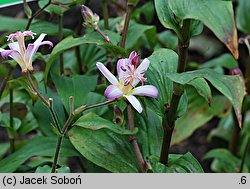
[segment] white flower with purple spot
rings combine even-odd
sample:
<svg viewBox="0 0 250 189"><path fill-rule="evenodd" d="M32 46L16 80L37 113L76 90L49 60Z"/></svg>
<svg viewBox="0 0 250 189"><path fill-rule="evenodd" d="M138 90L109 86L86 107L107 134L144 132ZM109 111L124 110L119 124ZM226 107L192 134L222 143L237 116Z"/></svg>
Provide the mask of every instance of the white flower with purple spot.
<svg viewBox="0 0 250 189"><path fill-rule="evenodd" d="M34 35L37 35L36 34L30 31L26 31L22 32L18 31L16 33L12 34L9 35L7 41L12 41L8 45L10 49L8 50L7 50L0 48L0 51L3 58L7 58L8 56L16 61L20 66L22 70L23 75L24 74L28 71L33 71L32 60L38 49L41 45L48 45L52 47L53 47L53 43L49 41L43 41L43 40L46 35L47 34L41 34L35 42L33 43L28 44L28 46L26 50L25 41L25 37L27 36L31 36L33 40L34 39ZM13 40L17 39L16 40L16 41Z"/></svg>
<svg viewBox="0 0 250 189"><path fill-rule="evenodd" d="M96 64L98 68L111 84L106 89L104 94L106 98L110 100L118 98L122 96L126 98L136 110L140 113L142 112L142 107L135 95L146 96L157 98L158 96L158 89L151 85L143 85L146 80L143 76L149 66L150 62L147 58L143 60L140 65L140 57L133 51L128 59L120 59L117 64L117 69L119 80L101 63L99 62ZM142 86L134 87L141 81Z"/></svg>

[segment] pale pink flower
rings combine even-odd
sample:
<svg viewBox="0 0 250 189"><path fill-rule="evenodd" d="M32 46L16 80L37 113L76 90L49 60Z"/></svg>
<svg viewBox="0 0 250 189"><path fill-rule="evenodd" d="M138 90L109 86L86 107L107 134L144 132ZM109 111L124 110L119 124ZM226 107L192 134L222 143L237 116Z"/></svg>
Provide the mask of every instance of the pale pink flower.
<svg viewBox="0 0 250 189"><path fill-rule="evenodd" d="M26 50L25 41L25 37L27 36L31 36L33 40L34 38L35 33L34 33L30 31L26 31L22 32L18 31L16 33L12 34L9 35L7 41L12 41L8 45L10 49L8 50L7 50L0 48L0 51L3 58L7 58L8 56L16 61L20 66L22 70L23 75L24 74L29 70L29 71L33 71L32 60L38 49L41 45L48 45L52 47L53 47L53 43L49 41L43 41L43 40L46 35L47 34L41 34L35 42L33 43L28 44L28 46Z"/></svg>
<svg viewBox="0 0 250 189"><path fill-rule="evenodd" d="M142 107L135 95L146 96L157 98L158 96L158 89L151 85L143 85L146 80L143 76L148 67L150 63L149 59L144 59L140 65L140 58L135 52L131 52L129 59L120 59L117 64L117 69L119 80L101 63L99 62L96 64L98 68L111 84L106 89L104 94L106 98L111 100L118 98L122 96L126 98L136 110L140 113L142 112ZM142 82L142 86L134 87L140 82Z"/></svg>

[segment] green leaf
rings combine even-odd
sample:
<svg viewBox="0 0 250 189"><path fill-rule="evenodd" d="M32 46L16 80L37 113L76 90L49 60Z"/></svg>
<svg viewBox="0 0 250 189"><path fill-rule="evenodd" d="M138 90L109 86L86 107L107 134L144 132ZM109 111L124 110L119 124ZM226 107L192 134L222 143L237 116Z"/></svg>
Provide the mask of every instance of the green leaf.
<svg viewBox="0 0 250 189"><path fill-rule="evenodd" d="M46 165L45 166L41 166L37 167L36 171L34 172L37 173L51 173L52 168L50 166Z"/></svg>
<svg viewBox="0 0 250 189"><path fill-rule="evenodd" d="M27 19L15 18L4 16L0 16L0 23L1 23L0 27L0 31L2 31L15 32L20 30L24 31L28 22L28 20ZM45 33L49 35L57 35L58 33L58 26L51 23L45 21L35 20L34 20L30 28L30 30L38 35ZM73 34L73 31L68 29L63 29L63 35L66 36Z"/></svg>
<svg viewBox="0 0 250 189"><path fill-rule="evenodd" d="M66 38L61 41L54 47L52 51L49 59L46 65L46 68L44 74L44 79L46 84L47 82L47 78L52 64L58 55L67 50L84 44L92 44L106 48L114 53L121 54L125 54L125 50L115 45L112 45L115 44L117 44L119 40L119 36L113 32L109 31L107 31L103 32L106 33L109 37L110 39L113 44L110 44L109 44L96 32L89 33L85 35L82 37L77 38L73 38L72 36Z"/></svg>
<svg viewBox="0 0 250 189"><path fill-rule="evenodd" d="M9 149L9 143L1 143L0 146L0 161L2 159Z"/></svg>
<svg viewBox="0 0 250 189"><path fill-rule="evenodd" d="M172 33L171 31L167 30L165 31L164 31L160 33L156 34L158 35L158 39L161 46L163 47L167 47L169 49L175 50L177 48L178 44L178 40L177 36Z"/></svg>
<svg viewBox="0 0 250 189"><path fill-rule="evenodd" d="M138 132L138 128L136 128L133 130L128 130L113 123L107 120L100 117L94 113L91 112L87 114L80 117L80 118L72 125L77 126L92 130L107 129L115 133L123 135L132 135L137 133Z"/></svg>
<svg viewBox="0 0 250 189"><path fill-rule="evenodd" d="M27 76L22 76L20 77L19 77L15 79L9 80L8 82L14 89L16 85L17 86L22 86L26 91L28 93L32 100L33 104L38 100L38 97L30 86L30 85L26 77ZM33 75L31 75L32 80L36 88L38 88L38 85L37 81Z"/></svg>
<svg viewBox="0 0 250 189"><path fill-rule="evenodd" d="M159 115L163 115L165 111L164 105L165 106L170 103L172 97L173 89L173 82L167 77L167 73L175 73L177 69L178 56L173 50L165 49L158 49L149 57L150 63L150 65L148 71L146 72L146 76L148 80L148 82L158 88L159 92L159 96L158 96L157 100L151 99L150 100L153 104L154 109Z"/></svg>
<svg viewBox="0 0 250 189"><path fill-rule="evenodd" d="M181 28L178 21L175 18L175 16L169 6L169 2L172 0L154 0L155 4L155 7L158 17L160 21L163 26L169 29L173 29L177 34L179 32Z"/></svg>
<svg viewBox="0 0 250 189"><path fill-rule="evenodd" d="M220 55L220 56L206 62L199 67L202 68L212 68L221 67L229 69L231 69L235 67L238 67L238 63L233 57L231 54L225 53L227 54Z"/></svg>
<svg viewBox="0 0 250 189"><path fill-rule="evenodd" d="M238 5L236 11L236 15L237 25L238 29L246 34L250 34L250 24L249 26L250 20L250 16L249 12L250 8L250 1L246 0L239 0L238 3Z"/></svg>
<svg viewBox="0 0 250 189"><path fill-rule="evenodd" d="M226 149L215 149L210 151L204 156L204 160L205 159L215 158L216 162L213 162L213 163L212 167L213 171L223 173L238 173L240 168L241 160L231 154L231 152ZM244 165L243 173L244 172L248 173L247 172L249 171L247 166Z"/></svg>
<svg viewBox="0 0 250 189"><path fill-rule="evenodd" d="M208 102L209 105L211 103L212 93L211 95L211 90L208 84L204 78L197 78L191 81L187 84L193 86L199 94L200 95Z"/></svg>
<svg viewBox="0 0 250 189"><path fill-rule="evenodd" d="M82 0L59 0L61 1L56 0L52 0L53 3L58 3L56 2L62 3L62 5L58 4L59 5L53 4L49 5L45 10L45 11L50 13L51 14L56 14L61 15L65 12L69 10L71 6L78 4L76 3L81 3L84 1ZM48 0L39 0L39 2L38 3L40 8L44 7L48 2Z"/></svg>
<svg viewBox="0 0 250 189"><path fill-rule="evenodd" d="M230 109L231 111L231 106L229 101L223 96L219 95L213 97L211 101L211 105L209 106L206 100L198 94L195 90L196 89L191 89L191 88L187 90L188 102L188 108L186 112L183 116L176 120L176 124L175 129L173 133L171 144L172 145L180 143L182 141L192 135L192 133L216 116L222 117L229 113Z"/></svg>
<svg viewBox="0 0 250 189"><path fill-rule="evenodd" d="M38 124L38 123L33 114L31 111L29 111L25 118L22 121L22 123L19 129L18 130L18 134L22 135L26 135L28 133L32 131L38 127L39 127Z"/></svg>
<svg viewBox="0 0 250 189"><path fill-rule="evenodd" d="M56 137L36 137L31 140L27 142L28 143L14 153L5 158L0 161L0 171L1 173L6 172L4 173L9 172L7 173L13 172L20 166L29 159L34 156L48 156L53 157L55 152L56 143L57 141ZM77 156L79 155L74 149L67 139L65 139L64 138L62 147L60 153L60 157L66 157Z"/></svg>
<svg viewBox="0 0 250 189"><path fill-rule="evenodd" d="M54 76L52 77L56 87L59 95L67 111L69 112L69 97L72 96L74 97L74 108L77 108L85 104L86 102L87 95L96 88L97 80L97 76L96 76L77 75L70 78L71 77L58 76Z"/></svg>
<svg viewBox="0 0 250 189"><path fill-rule="evenodd" d="M153 155L160 156L161 147L163 138L163 132L160 118L154 111L149 108L147 108L145 112L144 110L141 114L135 114L135 125L139 127L139 131L137 135L138 139L138 142L141 148L142 153L145 158L150 156Z"/></svg>
<svg viewBox="0 0 250 189"><path fill-rule="evenodd" d="M21 124L21 120L15 117L13 119L13 127L10 126L10 120L9 115L4 113L4 114L0 112L0 124L1 122L4 123L0 125L7 128L11 131L14 132L15 132L20 128Z"/></svg>
<svg viewBox="0 0 250 189"><path fill-rule="evenodd" d="M238 56L238 45L236 25L234 19L234 15L232 3L231 1L211 0L169 0L169 7L177 17L183 20L186 19L193 19L198 20L204 23L208 28L212 30L217 37L225 44L232 53L237 60ZM166 0L161 2L167 2Z"/></svg>
<svg viewBox="0 0 250 189"><path fill-rule="evenodd" d="M136 23L135 21L131 20L130 24L129 25L127 36L126 42L125 49L132 49L138 44L140 37L147 33L150 33L150 37L148 37L148 41L153 41L151 40L155 41L156 31L156 30L155 26L145 25ZM151 42L153 43L155 42Z"/></svg>
<svg viewBox="0 0 250 189"><path fill-rule="evenodd" d="M200 69L202 70L191 71L183 73L168 73L167 76L173 81L180 84L184 85L193 80L197 78L204 78L207 80L231 102L233 106L240 126L242 125L241 110L243 100L245 93L245 88L244 81L242 77L238 75L236 76L230 76L222 75L212 70L208 69Z"/></svg>
<svg viewBox="0 0 250 189"><path fill-rule="evenodd" d="M130 143L126 141L124 137L121 135L116 134L106 129L97 130L95 131L81 127L74 127L68 132L69 138L74 147L82 154L85 158L101 167L102 167L112 172L121 172L125 173L130 172L134 173L135 172L139 172L139 169L135 155Z"/></svg>
<svg viewBox="0 0 250 189"><path fill-rule="evenodd" d="M200 164L196 158L189 152L183 155L171 154L170 153L169 160L169 165L167 166L164 165L159 162L159 158L155 156L151 156L150 159L151 164L152 164L154 174L155 173L202 173L204 172Z"/></svg>

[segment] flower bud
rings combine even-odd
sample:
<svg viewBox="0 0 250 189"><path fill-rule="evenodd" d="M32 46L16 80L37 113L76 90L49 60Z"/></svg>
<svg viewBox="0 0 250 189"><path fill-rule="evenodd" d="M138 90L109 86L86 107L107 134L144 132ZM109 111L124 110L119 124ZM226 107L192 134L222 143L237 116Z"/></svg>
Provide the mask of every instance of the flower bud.
<svg viewBox="0 0 250 189"><path fill-rule="evenodd" d="M140 55L136 55L132 60L131 62L134 66L136 69L138 67L141 61Z"/></svg>
<svg viewBox="0 0 250 189"><path fill-rule="evenodd" d="M235 67L231 69L230 68L229 75L242 75L242 72L239 67Z"/></svg>
<svg viewBox="0 0 250 189"><path fill-rule="evenodd" d="M98 15L95 13L93 13L91 9L90 9L86 6L82 5L82 9L81 10L83 18L85 22L84 23L85 26L96 27L100 19Z"/></svg>

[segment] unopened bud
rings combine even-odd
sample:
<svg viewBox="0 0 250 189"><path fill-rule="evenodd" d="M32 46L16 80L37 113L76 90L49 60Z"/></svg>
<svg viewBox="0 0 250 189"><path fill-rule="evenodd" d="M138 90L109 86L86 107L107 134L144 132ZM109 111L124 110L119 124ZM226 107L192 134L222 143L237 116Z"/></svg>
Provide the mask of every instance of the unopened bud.
<svg viewBox="0 0 250 189"><path fill-rule="evenodd" d="M118 106L114 106L114 112L115 116L120 117L124 116L123 115L123 112L122 111Z"/></svg>
<svg viewBox="0 0 250 189"><path fill-rule="evenodd" d="M87 7L88 6L82 5L82 9L81 10L83 18L85 22L84 23L85 26L89 26L96 27L100 19L98 15L97 14L92 12L92 10Z"/></svg>
<svg viewBox="0 0 250 189"><path fill-rule="evenodd" d="M32 16L32 11L27 2L25 0L23 5L24 7L24 11L28 18L31 18Z"/></svg>
<svg viewBox="0 0 250 189"><path fill-rule="evenodd" d="M235 67L231 69L230 68L229 75L242 75L242 72L239 67Z"/></svg>
<svg viewBox="0 0 250 189"><path fill-rule="evenodd" d="M141 60L140 55L136 55L132 60L131 62L134 66L136 69L139 65Z"/></svg>
<svg viewBox="0 0 250 189"><path fill-rule="evenodd" d="M123 31L125 23L126 14L124 15L123 16L120 22L117 22L115 26L116 26L116 31L117 29L118 34L121 34Z"/></svg>

